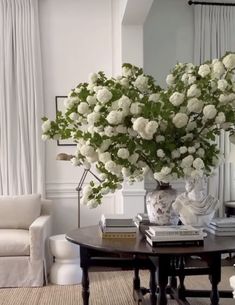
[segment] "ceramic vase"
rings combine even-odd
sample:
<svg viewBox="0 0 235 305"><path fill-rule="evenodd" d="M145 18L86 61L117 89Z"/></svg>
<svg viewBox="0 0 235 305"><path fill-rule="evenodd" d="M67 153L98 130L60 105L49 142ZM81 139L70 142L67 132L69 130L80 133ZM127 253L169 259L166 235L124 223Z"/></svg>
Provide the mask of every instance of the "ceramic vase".
<svg viewBox="0 0 235 305"><path fill-rule="evenodd" d="M175 201L176 195L177 194L176 190L166 183L162 183L160 182L155 190L151 192L148 192L146 196L146 206L149 219L151 223L153 223L157 225L164 225L177 224L178 222L178 217L173 208L172 207L173 202Z"/></svg>

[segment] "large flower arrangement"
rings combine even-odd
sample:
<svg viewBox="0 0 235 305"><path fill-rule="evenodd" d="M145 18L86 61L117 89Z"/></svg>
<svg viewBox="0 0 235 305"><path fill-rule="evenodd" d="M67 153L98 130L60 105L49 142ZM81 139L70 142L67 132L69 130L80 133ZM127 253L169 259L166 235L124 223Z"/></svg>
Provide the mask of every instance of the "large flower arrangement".
<svg viewBox="0 0 235 305"><path fill-rule="evenodd" d="M108 78L101 72L90 75L88 83L82 83L70 92L65 102L66 110L65 114L58 112L55 121L51 121L47 118L43 118L43 139L71 139L78 144L72 163L77 166L84 165L87 169L94 163L102 181L99 185L92 182L83 191L83 202L93 208L101 203L102 196L119 188L124 179L131 181L141 181L147 172L151 172L156 180L160 183L166 183L182 177L198 178L204 175L209 176L217 165L222 156L215 143L215 137L219 134L221 129L234 133L235 111L235 84L233 80L233 71L235 67L235 54L229 53L222 58L213 60L200 66L178 63L167 77L167 87L166 91L156 85L152 77L143 74L143 70L129 64L124 64L122 70L122 76L115 78Z"/></svg>

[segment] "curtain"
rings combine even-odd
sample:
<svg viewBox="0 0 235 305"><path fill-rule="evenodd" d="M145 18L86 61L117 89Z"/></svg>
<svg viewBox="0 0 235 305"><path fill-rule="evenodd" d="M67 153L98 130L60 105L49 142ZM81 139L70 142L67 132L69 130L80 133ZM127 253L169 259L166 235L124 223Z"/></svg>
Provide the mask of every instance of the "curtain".
<svg viewBox="0 0 235 305"><path fill-rule="evenodd" d="M220 57L224 55L226 51L235 51L235 7L229 6L198 5L197 5L194 8L194 58L195 64L200 64L207 60L208 60ZM222 132L220 137L218 137L217 143L221 152L224 156L225 162L218 168L213 176L209 179L208 186L208 192L218 198L219 198L220 202L219 216L224 216L224 202L227 201L232 200L231 195L231 186L232 182L231 165L227 162L230 150L230 144L227 133Z"/></svg>
<svg viewBox="0 0 235 305"><path fill-rule="evenodd" d="M39 193L44 194L44 145L41 139L41 118L43 115L43 106L41 61L39 31L38 12L38 0L0 0L0 195L15 195L31 193Z"/></svg>

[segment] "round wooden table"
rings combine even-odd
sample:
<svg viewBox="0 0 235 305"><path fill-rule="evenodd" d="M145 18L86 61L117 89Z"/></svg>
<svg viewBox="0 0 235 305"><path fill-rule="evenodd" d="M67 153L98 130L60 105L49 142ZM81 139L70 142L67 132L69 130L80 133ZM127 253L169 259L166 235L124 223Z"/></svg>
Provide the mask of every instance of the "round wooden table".
<svg viewBox="0 0 235 305"><path fill-rule="evenodd" d="M134 285L134 290L139 292L140 286L140 281L138 273L139 269L150 269L150 296L151 304L166 305L167 301L166 289L168 282L168 276L173 275L178 275L180 279L179 291L178 292L180 296L178 302L180 304L189 304L184 297L189 296L195 296L200 297L200 291L197 290L195 294L191 291L185 289L183 282L185 276L192 275L207 274L211 283L211 290L209 295L211 300L211 305L219 305L219 294L217 286L221 279L221 254L235 251L235 237L217 237L208 233L203 246L182 246L152 247L146 242L145 237L140 231L135 239L102 239L98 225L74 230L66 234L66 239L73 243L80 245L80 251L81 267L83 271L82 283L83 289L82 293L84 305L89 305L89 284L88 269L92 266L104 266L129 268L135 270ZM185 258L193 255L200 257L207 262L207 268L197 269L190 273L182 264L179 269L172 272L172 260L177 257L181 261ZM226 297L232 297L232 291L228 292L222 292L221 296ZM158 288L157 287L155 277L156 269L157 271L157 277ZM201 291L201 296L206 296L205 292ZM158 289L158 294L155 293Z"/></svg>

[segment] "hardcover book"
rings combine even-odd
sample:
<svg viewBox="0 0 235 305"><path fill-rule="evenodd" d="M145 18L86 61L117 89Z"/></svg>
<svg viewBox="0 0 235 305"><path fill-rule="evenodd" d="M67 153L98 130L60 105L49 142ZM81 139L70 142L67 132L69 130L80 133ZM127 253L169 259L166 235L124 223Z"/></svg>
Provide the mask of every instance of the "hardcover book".
<svg viewBox="0 0 235 305"><path fill-rule="evenodd" d="M146 236L146 240L152 247L169 246L202 246L204 245L204 241L203 239L201 240L180 240L162 241L153 241L150 237Z"/></svg>
<svg viewBox="0 0 235 305"><path fill-rule="evenodd" d="M216 218L212 219L211 224L217 227L235 227L235 217L224 217L222 218Z"/></svg>
<svg viewBox="0 0 235 305"><path fill-rule="evenodd" d="M103 232L100 230L102 238L105 239L135 239L136 237L136 233L132 232L128 233L124 232L122 233L120 232L121 233L116 232L118 233L112 232Z"/></svg>
<svg viewBox="0 0 235 305"><path fill-rule="evenodd" d="M182 236L189 235L199 235L202 233L202 229L194 228L193 226L189 225L171 225L169 226L150 226L149 229L149 233L150 231L152 235L159 236L173 236L184 235Z"/></svg>
<svg viewBox="0 0 235 305"><path fill-rule="evenodd" d="M215 235L216 236L235 236L235 230L233 231L228 231L216 230L210 227L208 227L207 226L206 231L210 232L210 233Z"/></svg>
<svg viewBox="0 0 235 305"><path fill-rule="evenodd" d="M101 222L103 226L134 226L134 222L132 218L125 216L122 214L102 214L101 218Z"/></svg>
<svg viewBox="0 0 235 305"><path fill-rule="evenodd" d="M131 233L129 232L133 233L136 233L137 229L137 227L135 226L103 226L101 222L100 223L100 230L101 228L102 232L107 233L105 232L110 233L124 233L122 232Z"/></svg>
<svg viewBox="0 0 235 305"><path fill-rule="evenodd" d="M169 242L173 241L177 241L196 240L202 240L204 239L204 235L203 233L199 234L195 234L189 235L190 234L184 235L153 235L150 230L146 230L145 235L151 239L152 241L161 242L165 242L165 241Z"/></svg>

